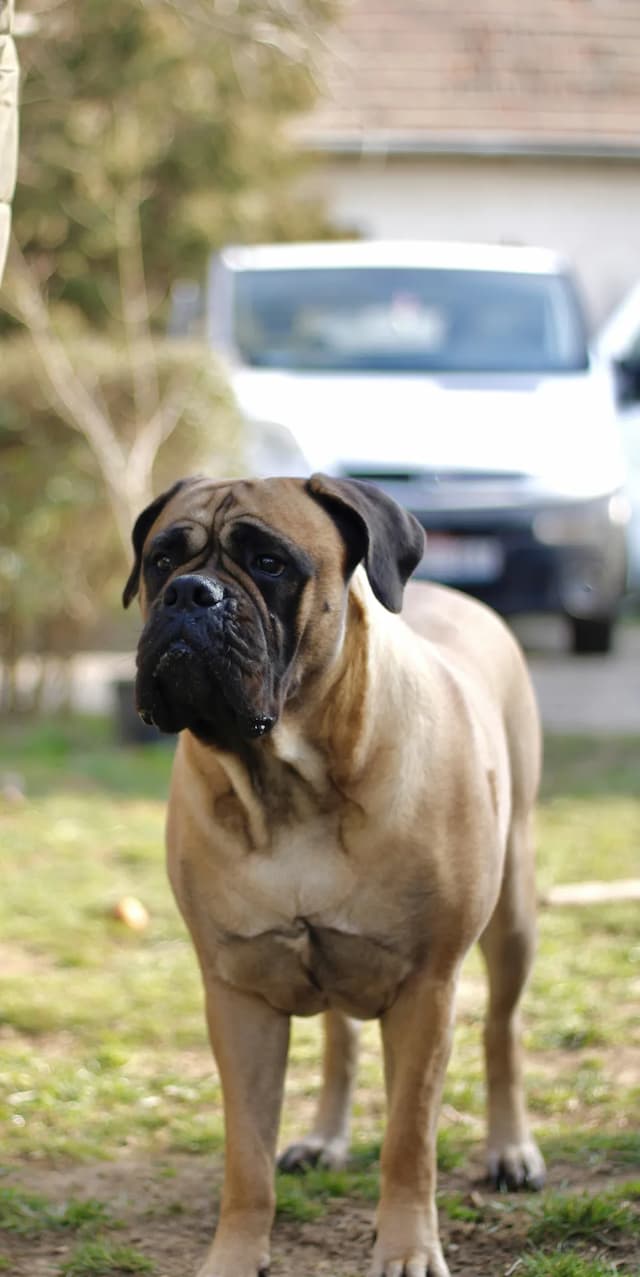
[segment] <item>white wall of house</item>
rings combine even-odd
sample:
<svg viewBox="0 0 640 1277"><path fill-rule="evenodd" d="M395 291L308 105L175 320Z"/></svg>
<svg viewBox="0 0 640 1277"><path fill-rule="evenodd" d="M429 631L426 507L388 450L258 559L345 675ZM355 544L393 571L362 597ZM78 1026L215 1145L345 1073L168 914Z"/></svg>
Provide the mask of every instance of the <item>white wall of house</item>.
<svg viewBox="0 0 640 1277"><path fill-rule="evenodd" d="M383 157L364 154L360 157L341 157L322 161L315 180L334 222L371 238L426 238L517 242L547 246L563 253L573 265L591 323L597 326L640 275L640 161L462 157Z"/></svg>

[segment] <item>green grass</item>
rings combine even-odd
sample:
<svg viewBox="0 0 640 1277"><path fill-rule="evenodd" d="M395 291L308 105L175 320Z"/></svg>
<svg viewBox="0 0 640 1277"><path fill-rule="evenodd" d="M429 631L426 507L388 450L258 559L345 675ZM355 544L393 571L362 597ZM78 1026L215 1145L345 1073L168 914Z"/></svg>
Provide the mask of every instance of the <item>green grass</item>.
<svg viewBox="0 0 640 1277"><path fill-rule="evenodd" d="M544 744L544 771L541 793L543 805L557 798L586 799L590 802L597 799L637 798L638 792L637 768L640 749L640 736L622 736L558 735L554 734L547 737Z"/></svg>
<svg viewBox="0 0 640 1277"><path fill-rule="evenodd" d="M529 1238L535 1245L583 1242L605 1243L612 1234L640 1235L640 1213L637 1202L640 1196L639 1185L633 1182L611 1191L599 1194L546 1194L539 1205L530 1207L534 1217L529 1232Z"/></svg>
<svg viewBox="0 0 640 1277"><path fill-rule="evenodd" d="M114 748L103 722L45 724L8 733L0 750L0 770L22 773L28 798L23 805L0 807L3 895L0 903L0 1031L5 1065L0 1076L0 1121L9 1125L11 1154L95 1158L127 1150L210 1152L222 1142L220 1089L212 1071L195 960L166 882L163 852L164 802L172 758L167 746L142 749ZM635 906L542 910L540 952L526 1003L531 1107L547 1138L562 1140L565 1129L602 1138L607 1127L612 1138L629 1134L622 1124L639 1100L638 1088L615 1074L615 1044L640 1045L634 1000L627 996L630 973L640 979L640 947ZM640 740L586 741L553 737L539 816L540 876L544 883L582 877L628 876L634 870L640 836L640 805L634 798L640 773ZM477 953L466 962L458 1028L444 1103L478 1122L478 1131L442 1125L438 1161L443 1169L453 1169L479 1134L485 1098L479 1041L485 980ZM307 1125L318 1083L318 1021L296 1022L288 1087L284 1139ZM377 1026L365 1025L360 1087L355 1106L355 1134L360 1143L378 1137L384 1108ZM130 932L112 918L112 903L127 893L143 900L152 920L143 934Z"/></svg>
<svg viewBox="0 0 640 1277"><path fill-rule="evenodd" d="M606 1163L615 1169L621 1170L640 1166L640 1129L585 1132L572 1129L553 1135L547 1135L543 1142L545 1155L550 1163L572 1162L589 1170L596 1170Z"/></svg>
<svg viewBox="0 0 640 1277"><path fill-rule="evenodd" d="M146 799L163 799L166 794L166 782L173 752L173 742L171 737L147 748L125 747L115 742L110 721L101 717L84 716L80 718L42 720L36 723L27 722L11 724L3 730L3 742L0 746L0 765L10 772L22 775L26 781L29 795L40 798L59 789L130 796Z"/></svg>
<svg viewBox="0 0 640 1277"><path fill-rule="evenodd" d="M171 764L171 748L124 749L113 745L104 722L73 721L5 731L0 748L0 772L18 773L24 778L25 803L0 802L0 1044L0 1113L6 1162L19 1168L44 1158L61 1165L94 1159L216 1153L223 1140L221 1095L205 1033L200 981L190 944L166 883L163 848L164 807ZM548 1160L596 1169L629 1167L640 1162L640 1138L632 1118L640 1106L637 991L640 986L640 948L635 905L542 909L539 952L524 1009L529 1099L535 1125ZM554 737L548 742L547 765L538 821L540 886L585 878L611 879L636 875L640 836L640 738L598 740ZM278 1211L294 1219L313 1218L342 1194L368 1201L375 1195L384 1099L377 1025L366 1023L354 1116L355 1154L345 1175L316 1171L309 1178L278 1177ZM481 1028L485 993L481 958L474 952L465 963L454 1049L446 1083L438 1150L440 1170L453 1172L482 1141L484 1110ZM294 1022L282 1136L283 1143L309 1129L319 1080L321 1049L319 1020ZM559 1206L552 1225L551 1197L532 1222L531 1246L573 1245L581 1209L598 1230L597 1199L578 1205ZM0 1202L6 1230L28 1234L55 1227L82 1230L82 1223L52 1223L52 1208L32 1195L5 1186ZM556 1256L528 1254L516 1272L536 1277L599 1277L612 1271L601 1261L563 1253ZM151 916L147 930L135 934L113 919L112 904L127 893L142 899ZM115 1272L106 1242L94 1253L75 1252L73 1274ZM445 1216L473 1227L468 1201L450 1194L442 1204ZM634 1201L607 1199L608 1218L623 1219ZM96 1216L94 1229L109 1226Z"/></svg>
<svg viewBox="0 0 640 1277"><path fill-rule="evenodd" d="M540 1252L526 1256L516 1271L523 1277L618 1277L621 1271L618 1265L598 1259L587 1259L574 1252L563 1252L550 1255Z"/></svg>
<svg viewBox="0 0 640 1277"><path fill-rule="evenodd" d="M477 1223L483 1219L483 1210L469 1201L469 1196L456 1191L456 1193L438 1193L438 1206L450 1220L461 1221L467 1223Z"/></svg>
<svg viewBox="0 0 640 1277"><path fill-rule="evenodd" d="M278 1217L296 1220L303 1222L317 1218L323 1214L325 1208L323 1200L318 1200L318 1193L314 1194L308 1181L308 1176L286 1175L277 1175L276 1184L276 1213Z"/></svg>
<svg viewBox="0 0 640 1277"><path fill-rule="evenodd" d="M40 1195L21 1189L0 1185L0 1231L32 1238L50 1230L62 1229L79 1232L98 1227L116 1227L117 1223L102 1202L91 1199L70 1199L62 1205L54 1205Z"/></svg>
<svg viewBox="0 0 640 1277"><path fill-rule="evenodd" d="M106 1241L98 1239L80 1243L68 1260L63 1263L59 1270L61 1277L121 1277L121 1274L154 1273L155 1265L132 1247L113 1245Z"/></svg>
<svg viewBox="0 0 640 1277"><path fill-rule="evenodd" d="M353 1197L371 1201L377 1201L379 1186L379 1176L376 1169L362 1170L347 1169L342 1171L315 1168L307 1171L302 1175L282 1173L278 1174L276 1186L277 1190L278 1211L283 1214L294 1215L300 1203L304 1212L304 1203L317 1204L336 1198Z"/></svg>
<svg viewBox="0 0 640 1277"><path fill-rule="evenodd" d="M348 1197L376 1203L379 1193L379 1141L354 1145L347 1169L341 1171L314 1168L303 1173L279 1173L276 1180L277 1212L282 1217L301 1220L313 1219L323 1214L329 1200ZM445 1130L438 1134L438 1167L443 1171L457 1168L464 1160L468 1145L466 1141ZM460 1214L453 1214L456 1195L450 1195L443 1205L452 1218L465 1218L460 1196Z"/></svg>
<svg viewBox="0 0 640 1277"><path fill-rule="evenodd" d="M118 1277L122 1274L154 1272L154 1264L131 1247L116 1244L95 1234L107 1229L120 1228L120 1223L102 1202L89 1198L84 1199L70 1198L62 1203L52 1203L43 1196L23 1189L0 1185L0 1233L32 1240L40 1238L45 1234L63 1230L79 1237L70 1256L57 1270L61 1277L100 1277L105 1274ZM0 1254L0 1270L10 1269L10 1261Z"/></svg>

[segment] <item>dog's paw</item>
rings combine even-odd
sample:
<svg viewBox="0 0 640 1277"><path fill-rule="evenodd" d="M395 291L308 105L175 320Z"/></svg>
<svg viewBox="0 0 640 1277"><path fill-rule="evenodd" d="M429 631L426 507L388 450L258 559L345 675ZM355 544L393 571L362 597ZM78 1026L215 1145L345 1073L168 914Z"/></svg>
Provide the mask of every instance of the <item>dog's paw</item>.
<svg viewBox="0 0 640 1277"><path fill-rule="evenodd" d="M382 1201L378 1208L377 1231L369 1277L450 1277L449 1270L444 1258L438 1235L435 1210L425 1212L421 1206L384 1207Z"/></svg>
<svg viewBox="0 0 640 1277"><path fill-rule="evenodd" d="M425 1251L412 1252L403 1256L394 1256L386 1258L382 1255L374 1253L374 1258L370 1270L369 1277L450 1277L449 1269L444 1259L439 1243L436 1242Z"/></svg>
<svg viewBox="0 0 640 1277"><path fill-rule="evenodd" d="M195 1277L269 1277L270 1270L268 1266L262 1266L258 1269L252 1266L247 1268L243 1267L234 1266L230 1268L222 1261L218 1262L209 1260L198 1271Z"/></svg>
<svg viewBox="0 0 640 1277"><path fill-rule="evenodd" d="M268 1277L269 1271L268 1248L252 1245L242 1236L235 1242L226 1242L222 1245L214 1242L205 1260L197 1272L196 1277Z"/></svg>
<svg viewBox="0 0 640 1277"><path fill-rule="evenodd" d="M212 1268L208 1265L198 1270L196 1277L227 1277L228 1273L234 1277L244 1277L245 1270L237 1268L230 1270L226 1268ZM247 1277L269 1277L270 1268L262 1267L258 1270L254 1269L246 1270Z"/></svg>
<svg viewBox="0 0 640 1277"><path fill-rule="evenodd" d="M338 1170L346 1167L348 1156L348 1145L346 1140L340 1138L325 1140L321 1137L310 1135L302 1140L292 1143L279 1155L277 1163L278 1170L287 1173L304 1171L317 1166L327 1169Z"/></svg>
<svg viewBox="0 0 640 1277"><path fill-rule="evenodd" d="M214 1265L213 1268L208 1261L205 1265L198 1270L196 1277L269 1277L269 1267L263 1267L259 1269L253 1268L235 1267L231 1268L224 1266Z"/></svg>
<svg viewBox="0 0 640 1277"><path fill-rule="evenodd" d="M521 1189L537 1191L543 1187L546 1176L546 1170L544 1160L536 1144L532 1139L524 1142L507 1145L500 1149L489 1148L487 1155L487 1170L489 1182L495 1189L514 1191Z"/></svg>

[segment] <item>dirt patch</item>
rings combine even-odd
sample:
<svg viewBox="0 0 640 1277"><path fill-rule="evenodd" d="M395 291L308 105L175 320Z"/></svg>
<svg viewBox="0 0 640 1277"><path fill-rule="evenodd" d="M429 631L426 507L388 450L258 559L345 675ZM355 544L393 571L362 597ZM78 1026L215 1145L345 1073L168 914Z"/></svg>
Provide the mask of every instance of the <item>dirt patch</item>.
<svg viewBox="0 0 640 1277"><path fill-rule="evenodd" d="M173 1156L154 1163L128 1160L63 1170L40 1165L7 1168L1 1184L30 1190L59 1205L71 1197L101 1201L121 1226L108 1231L114 1243L133 1247L154 1263L154 1277L186 1277L197 1270L213 1231L222 1175L221 1160ZM440 1192L478 1209L481 1217L476 1223L449 1218L446 1207L440 1210L441 1232L452 1277L504 1277L519 1270L518 1260L527 1250L526 1236L530 1221L531 1196L494 1196L481 1187L479 1160L462 1171L439 1175ZM306 1222L278 1218L272 1241L272 1277L353 1277L367 1272L372 1242L374 1206L370 1203L347 1197L329 1200L320 1217ZM11 1277L56 1277L76 1244L75 1237L49 1230L31 1239L0 1232L0 1254ZM560 1162L551 1169L549 1188L566 1192L607 1191L632 1176L603 1165L589 1170ZM640 1264L640 1245L636 1238L618 1238L612 1255L622 1274L637 1274ZM600 1245L598 1254L609 1253Z"/></svg>
<svg viewBox="0 0 640 1277"><path fill-rule="evenodd" d="M0 968L4 978L14 978L19 976L36 975L51 968L51 963L48 958L30 951L16 943L8 943L0 942Z"/></svg>

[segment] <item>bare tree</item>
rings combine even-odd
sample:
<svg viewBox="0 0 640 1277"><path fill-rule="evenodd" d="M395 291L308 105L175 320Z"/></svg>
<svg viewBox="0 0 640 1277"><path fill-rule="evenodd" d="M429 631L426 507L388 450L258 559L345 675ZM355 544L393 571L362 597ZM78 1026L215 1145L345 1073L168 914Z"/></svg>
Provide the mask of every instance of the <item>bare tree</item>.
<svg viewBox="0 0 640 1277"><path fill-rule="evenodd" d="M153 469L159 450L177 428L193 393L197 374L195 367L181 369L161 395L145 287L140 238L134 213L129 209L116 219L123 300L123 316L132 379L134 412L126 430L114 418L95 385L84 379L70 357L67 346L56 331L38 283L14 240L11 247L7 291L11 309L27 328L39 359L42 378L57 413L68 425L84 437L99 467L124 551L128 553L132 521L143 506L151 500Z"/></svg>
<svg viewBox="0 0 640 1277"><path fill-rule="evenodd" d="M175 433L207 373L208 352L183 363L160 381L158 359L168 291L177 276L202 276L210 248L229 239L290 238L322 232L323 216L294 193L296 170L286 126L292 115L310 105L319 50L333 10L333 0L135 0L113 0L109 6L86 6L79 0L23 0L23 8L39 17L34 34L25 45L24 66L22 177L15 206L14 235L3 296L8 312L27 329L37 353L41 379L61 420L85 439L97 463L123 546L128 546L132 519L152 495L154 468L159 451ZM129 368L131 393L126 403L108 403L96 379L77 357L78 337L99 331L123 350Z"/></svg>

